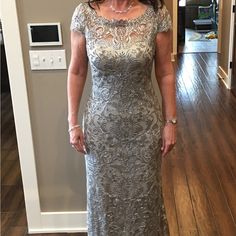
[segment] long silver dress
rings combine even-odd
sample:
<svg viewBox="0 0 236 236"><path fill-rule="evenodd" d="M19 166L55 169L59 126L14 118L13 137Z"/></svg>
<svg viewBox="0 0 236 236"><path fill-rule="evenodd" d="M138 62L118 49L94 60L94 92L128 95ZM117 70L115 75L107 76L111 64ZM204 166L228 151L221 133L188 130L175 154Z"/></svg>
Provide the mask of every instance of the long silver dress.
<svg viewBox="0 0 236 236"><path fill-rule="evenodd" d="M151 79L151 74L155 50L155 37L158 32L165 31L172 27L169 13L165 6L156 13L149 4L144 13L135 19L123 20L111 20L99 15L85 3L80 3L76 8L72 17L70 29L84 34L86 39L86 47L92 75L92 90L83 115L83 126L86 148L89 154L85 155L87 186L87 223L89 236L164 236L169 235L169 231L162 193L160 144L162 121L162 115L159 104Z"/></svg>

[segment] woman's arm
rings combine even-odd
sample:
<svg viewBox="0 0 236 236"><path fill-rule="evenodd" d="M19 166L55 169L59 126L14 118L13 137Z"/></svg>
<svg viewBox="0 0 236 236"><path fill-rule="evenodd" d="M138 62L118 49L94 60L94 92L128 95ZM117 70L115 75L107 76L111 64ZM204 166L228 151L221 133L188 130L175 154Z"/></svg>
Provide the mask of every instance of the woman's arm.
<svg viewBox="0 0 236 236"><path fill-rule="evenodd" d="M79 107L87 75L88 65L88 60L86 50L86 43L84 35L81 32L71 31L71 59L68 71L67 85L68 107L68 118L69 128L70 128L78 123L78 115ZM76 150L85 153L84 138L81 128L77 128L70 131L70 142Z"/></svg>
<svg viewBox="0 0 236 236"><path fill-rule="evenodd" d="M73 126L73 125L77 124L77 116L82 95L87 75L88 65L88 60L86 50L86 45L85 38L83 34L78 32L71 32L71 59L68 71L67 87L68 101L68 118L69 126Z"/></svg>
<svg viewBox="0 0 236 236"><path fill-rule="evenodd" d="M155 68L155 72L157 81L161 92L162 98L162 102L163 116L165 120L170 120L176 118L176 81L174 69L171 60L171 32L170 30L166 32L161 32L157 33L156 40ZM162 139L163 143L162 144L162 153L164 157L172 148L176 142L176 125L170 123L166 123L163 130Z"/></svg>

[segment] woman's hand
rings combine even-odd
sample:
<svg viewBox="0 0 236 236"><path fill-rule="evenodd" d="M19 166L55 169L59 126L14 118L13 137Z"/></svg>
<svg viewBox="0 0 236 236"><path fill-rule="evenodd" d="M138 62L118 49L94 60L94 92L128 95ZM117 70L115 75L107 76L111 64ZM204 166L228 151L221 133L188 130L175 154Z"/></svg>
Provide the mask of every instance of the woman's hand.
<svg viewBox="0 0 236 236"><path fill-rule="evenodd" d="M78 128L71 130L69 134L70 134L70 142L73 148L74 148L79 152L84 153L82 154L87 154L87 152L85 146L84 140L84 136L83 132L79 126Z"/></svg>
<svg viewBox="0 0 236 236"><path fill-rule="evenodd" d="M166 156L167 153L170 152L176 143L176 125L172 124L166 124L163 129L162 136L162 145L161 149L162 153L162 157Z"/></svg>

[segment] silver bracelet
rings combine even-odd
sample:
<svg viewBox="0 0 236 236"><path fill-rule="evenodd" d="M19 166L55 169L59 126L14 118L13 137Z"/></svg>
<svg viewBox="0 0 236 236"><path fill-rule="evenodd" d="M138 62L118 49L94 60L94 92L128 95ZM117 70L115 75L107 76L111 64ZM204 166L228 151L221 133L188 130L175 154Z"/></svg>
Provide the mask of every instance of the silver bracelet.
<svg viewBox="0 0 236 236"><path fill-rule="evenodd" d="M74 129L78 127L81 127L79 126L81 125L77 124L68 129L68 132L70 132Z"/></svg>
<svg viewBox="0 0 236 236"><path fill-rule="evenodd" d="M165 125L170 124L176 125L177 123L177 118L173 118L171 119L165 120Z"/></svg>

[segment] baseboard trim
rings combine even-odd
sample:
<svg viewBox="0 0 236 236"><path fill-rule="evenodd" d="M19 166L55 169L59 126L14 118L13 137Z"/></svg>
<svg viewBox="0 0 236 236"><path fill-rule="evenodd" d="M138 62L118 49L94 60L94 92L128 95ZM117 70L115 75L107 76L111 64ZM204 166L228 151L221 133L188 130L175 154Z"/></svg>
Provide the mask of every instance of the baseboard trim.
<svg viewBox="0 0 236 236"><path fill-rule="evenodd" d="M40 223L42 224L36 224L32 227L33 226L28 226L28 233L31 234L53 233L74 233L87 232L87 211L74 211L68 212L64 211L66 212L41 212L40 217Z"/></svg>
<svg viewBox="0 0 236 236"><path fill-rule="evenodd" d="M175 53L171 53L171 61L174 62L175 62L176 53L175 55Z"/></svg>
<svg viewBox="0 0 236 236"><path fill-rule="evenodd" d="M87 228L81 228L77 227L79 228L62 228L64 229L52 228L36 229L29 229L27 233L30 234L36 234L51 233L55 233L53 234L60 233L88 233Z"/></svg>
<svg viewBox="0 0 236 236"><path fill-rule="evenodd" d="M226 87L228 89L230 89L229 84L229 77L228 75L220 65L218 68L218 74L217 72L218 77L219 77Z"/></svg>

